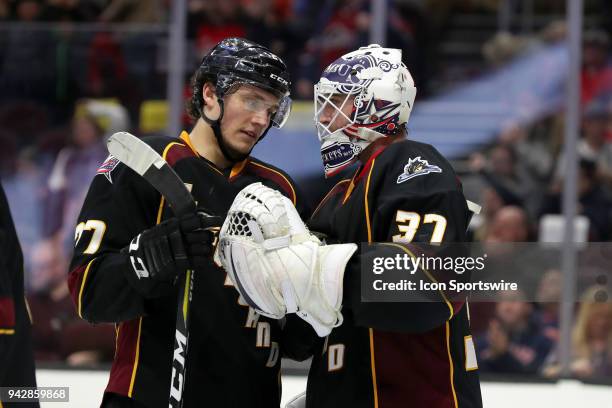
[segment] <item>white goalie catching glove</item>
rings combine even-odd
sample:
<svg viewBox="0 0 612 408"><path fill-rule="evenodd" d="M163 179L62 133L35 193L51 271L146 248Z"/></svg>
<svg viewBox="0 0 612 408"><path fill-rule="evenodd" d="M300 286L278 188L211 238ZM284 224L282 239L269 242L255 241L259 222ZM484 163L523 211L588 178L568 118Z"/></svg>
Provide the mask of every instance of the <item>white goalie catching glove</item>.
<svg viewBox="0 0 612 408"><path fill-rule="evenodd" d="M277 191L255 182L243 189L235 198L220 232L216 258L224 267L238 291L247 303L262 315L278 319L289 313L295 313L311 325L320 337L328 335L332 329L342 323L341 309L344 271L348 261L357 248L356 244L323 245L306 227L290 200Z"/></svg>

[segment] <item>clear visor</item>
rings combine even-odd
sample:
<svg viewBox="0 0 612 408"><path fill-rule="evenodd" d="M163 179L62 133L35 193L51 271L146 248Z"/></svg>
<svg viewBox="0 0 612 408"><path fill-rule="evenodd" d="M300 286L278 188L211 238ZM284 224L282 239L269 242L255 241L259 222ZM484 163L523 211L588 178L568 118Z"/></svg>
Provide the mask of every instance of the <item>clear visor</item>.
<svg viewBox="0 0 612 408"><path fill-rule="evenodd" d="M353 132L352 126L355 122L357 111L355 108L355 100L359 100L364 88L358 84L344 84L326 81L315 84L314 89L314 119L316 126L319 139L321 141L333 133L342 130L350 136Z"/></svg>
<svg viewBox="0 0 612 408"><path fill-rule="evenodd" d="M249 111L259 114L263 114L268 115L271 125L277 128L282 128L290 116L292 101L290 97L286 95L285 96L281 96L277 104L271 104L261 99L255 97L241 96L241 100L244 108ZM242 81L233 84L226 94L227 95L234 93L239 90L241 85L251 85L272 93L276 95L274 91L262 86L259 83L246 81Z"/></svg>
<svg viewBox="0 0 612 408"><path fill-rule="evenodd" d="M271 118L272 125L277 128L281 128L285 125L290 115L292 104L292 99L288 96L283 96L279 101L278 108Z"/></svg>

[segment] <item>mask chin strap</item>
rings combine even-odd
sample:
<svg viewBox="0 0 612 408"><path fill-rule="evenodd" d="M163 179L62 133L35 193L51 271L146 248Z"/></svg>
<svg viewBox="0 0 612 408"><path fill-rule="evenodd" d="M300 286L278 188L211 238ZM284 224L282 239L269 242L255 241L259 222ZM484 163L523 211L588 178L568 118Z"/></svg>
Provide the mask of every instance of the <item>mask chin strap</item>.
<svg viewBox="0 0 612 408"><path fill-rule="evenodd" d="M229 161L233 163L237 163L246 159L250 154L255 145L245 154L232 154L224 141L221 129L221 121L224 115L224 103L221 98L217 97L217 101L220 107L220 115L216 120L212 120L205 115L203 109L201 112L201 117L210 125L217 140L220 149L224 157ZM262 140L272 126L272 122L270 124L255 144Z"/></svg>

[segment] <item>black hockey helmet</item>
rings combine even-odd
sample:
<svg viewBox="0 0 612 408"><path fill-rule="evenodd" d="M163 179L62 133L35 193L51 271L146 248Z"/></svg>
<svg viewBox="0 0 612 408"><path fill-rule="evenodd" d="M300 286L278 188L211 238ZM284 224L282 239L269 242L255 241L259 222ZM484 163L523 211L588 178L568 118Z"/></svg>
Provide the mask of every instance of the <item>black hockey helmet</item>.
<svg viewBox="0 0 612 408"><path fill-rule="evenodd" d="M220 42L208 53L203 58L193 83L193 95L190 110L190 115L201 117L211 125L224 156L232 161L238 161L246 158L230 153L225 145L221 134L220 125L223 115L223 97L237 85L249 84L270 92L280 98L277 111L271 119L268 129L272 126L280 128L284 125L289 116L291 108L290 89L290 80L286 65L280 58L264 46L242 38L227 38ZM215 91L221 107L221 115L216 121L206 117L203 113L202 86L207 80L215 84ZM265 131L260 140L266 135Z"/></svg>
<svg viewBox="0 0 612 408"><path fill-rule="evenodd" d="M203 57L200 68L204 72L217 77L218 93L223 94L234 82L249 83L270 91L280 97L287 96L289 92L290 80L286 65L281 59L265 47L242 38L230 38L222 40L208 54Z"/></svg>

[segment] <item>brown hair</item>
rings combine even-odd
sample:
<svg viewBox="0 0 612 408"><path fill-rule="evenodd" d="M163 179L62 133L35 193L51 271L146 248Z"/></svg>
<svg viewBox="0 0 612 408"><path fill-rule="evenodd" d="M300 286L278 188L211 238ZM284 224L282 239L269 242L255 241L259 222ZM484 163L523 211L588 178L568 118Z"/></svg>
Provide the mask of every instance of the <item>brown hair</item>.
<svg viewBox="0 0 612 408"><path fill-rule="evenodd" d="M201 117L204 104L202 92L205 83L210 82L214 84L214 77L206 74L204 70L198 69L191 79L190 83L192 94L190 100L186 104L186 110L189 116L193 121L197 121Z"/></svg>

